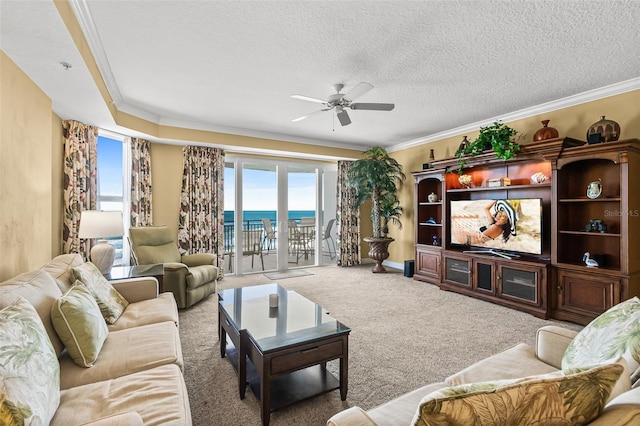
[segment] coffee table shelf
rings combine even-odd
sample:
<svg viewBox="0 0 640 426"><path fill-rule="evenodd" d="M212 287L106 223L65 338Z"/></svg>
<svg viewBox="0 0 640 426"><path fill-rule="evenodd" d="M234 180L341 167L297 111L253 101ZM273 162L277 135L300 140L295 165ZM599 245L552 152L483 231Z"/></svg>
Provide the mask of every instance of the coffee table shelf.
<svg viewBox="0 0 640 426"><path fill-rule="evenodd" d="M244 398L247 383L260 402L262 425L268 425L271 412L308 398L339 389L342 401L346 399L348 384L348 337L350 329L334 319L321 307L293 291L288 291L276 283L235 289L222 290L219 294L219 332L221 357L227 356L238 373L239 398ZM326 363L333 360L339 360L339 379L326 369ZM278 294L280 302L277 309L269 308L269 294Z"/></svg>

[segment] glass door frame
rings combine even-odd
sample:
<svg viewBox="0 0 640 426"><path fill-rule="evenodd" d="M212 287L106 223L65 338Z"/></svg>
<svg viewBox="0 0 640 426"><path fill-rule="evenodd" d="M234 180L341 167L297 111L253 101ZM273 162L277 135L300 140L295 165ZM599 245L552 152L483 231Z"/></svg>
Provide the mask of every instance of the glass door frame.
<svg viewBox="0 0 640 426"><path fill-rule="evenodd" d="M297 161L288 159L265 158L237 155L227 155L224 162L233 164L235 182L234 207L234 230L241 230L243 225L243 199L242 195L243 185L243 171L245 165L260 164L276 167L276 183L278 196L276 213L277 249L277 271L282 272L296 267L290 268L288 260L288 214L289 208L288 195L289 167L297 168L306 167L315 170L316 180L316 195L315 216L323 220L316 220L316 238L314 242L314 264L299 267L317 266L323 263L323 230L325 225L324 221L328 222L327 218L324 218L323 211L325 205L335 206L335 202L326 202L327 196L324 186L327 176L337 176L337 164L317 161ZM243 275L248 272L242 270L242 256L236 255L232 257L233 265L233 270L236 275ZM236 244L234 249L236 253L242 253L242 239L235 238ZM329 198L335 198L335 189L333 195L328 194ZM262 273L262 271L253 271L249 273Z"/></svg>

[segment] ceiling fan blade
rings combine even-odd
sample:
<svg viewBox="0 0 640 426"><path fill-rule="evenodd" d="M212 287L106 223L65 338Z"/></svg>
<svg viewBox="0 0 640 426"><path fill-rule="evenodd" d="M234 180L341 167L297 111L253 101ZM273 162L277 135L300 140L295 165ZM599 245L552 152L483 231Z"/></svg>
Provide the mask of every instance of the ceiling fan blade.
<svg viewBox="0 0 640 426"><path fill-rule="evenodd" d="M371 90L374 86L369 83L361 82L356 86L349 92L343 97L344 100L350 102L363 95L367 92Z"/></svg>
<svg viewBox="0 0 640 426"><path fill-rule="evenodd" d="M354 110L370 110L389 111L393 110L395 106L394 104L384 103L352 103L349 107Z"/></svg>
<svg viewBox="0 0 640 426"><path fill-rule="evenodd" d="M293 98L308 101L317 103L326 104L326 101L320 99L302 95L295 94L290 96Z"/></svg>
<svg viewBox="0 0 640 426"><path fill-rule="evenodd" d="M313 112L299 117L292 120L292 122L295 122L303 120L311 116L324 111L328 111L332 108L327 108L319 110Z"/></svg>
<svg viewBox="0 0 640 426"><path fill-rule="evenodd" d="M342 110L337 111L337 116L342 126L345 126L351 124L351 121L348 114L346 110L342 109Z"/></svg>

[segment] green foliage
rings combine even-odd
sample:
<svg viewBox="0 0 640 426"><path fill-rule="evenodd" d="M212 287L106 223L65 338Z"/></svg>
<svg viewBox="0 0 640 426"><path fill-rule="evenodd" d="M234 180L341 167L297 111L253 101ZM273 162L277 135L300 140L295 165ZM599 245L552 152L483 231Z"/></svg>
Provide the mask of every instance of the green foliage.
<svg viewBox="0 0 640 426"><path fill-rule="evenodd" d="M490 125L485 127L481 127L478 138L469 144L463 149L456 151L455 155L458 159L459 168L457 172L461 173L469 157L474 157L481 154L486 150L492 149L497 158L508 159L515 157L520 150L520 146L515 138L519 133L518 131L501 122L497 121Z"/></svg>
<svg viewBox="0 0 640 426"><path fill-rule="evenodd" d="M361 206L366 200L371 200L372 204L371 218L372 218L374 237L378 238L387 236L385 229L389 220L401 229L402 225L399 218L402 211L397 196L401 184L406 178L402 170L402 166L394 158L390 157L383 147L375 147L363 153L362 158L353 162L349 171L347 184L355 190L357 206Z"/></svg>

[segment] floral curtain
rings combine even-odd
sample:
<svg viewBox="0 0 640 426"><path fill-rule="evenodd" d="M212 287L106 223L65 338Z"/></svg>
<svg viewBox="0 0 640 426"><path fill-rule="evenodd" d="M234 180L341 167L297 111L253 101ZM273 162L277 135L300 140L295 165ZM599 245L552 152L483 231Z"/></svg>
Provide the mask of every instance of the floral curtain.
<svg viewBox="0 0 640 426"><path fill-rule="evenodd" d="M78 235L81 214L83 210L96 210L98 181L97 174L97 148L98 128L80 123L73 120L63 121L64 152L63 217L62 253L79 253L86 259L90 248L88 241L81 241Z"/></svg>
<svg viewBox="0 0 640 426"><path fill-rule="evenodd" d="M360 239L360 222L359 209L357 206L355 192L353 188L349 188L346 184L348 171L352 163L351 161L338 161L337 194L337 234L338 256L337 264L340 266L351 266L361 264Z"/></svg>
<svg viewBox="0 0 640 426"><path fill-rule="evenodd" d="M208 147L186 146L183 150L183 171L180 214L179 218L178 241L179 247L182 254L208 253L216 253L221 278L224 270L224 198L223 193L224 163L225 155L223 150Z"/></svg>
<svg viewBox="0 0 640 426"><path fill-rule="evenodd" d="M128 142L131 148L131 188L130 211L130 226L149 226L153 224L152 217L152 189L151 168L150 145L150 141L137 138L129 138Z"/></svg>

